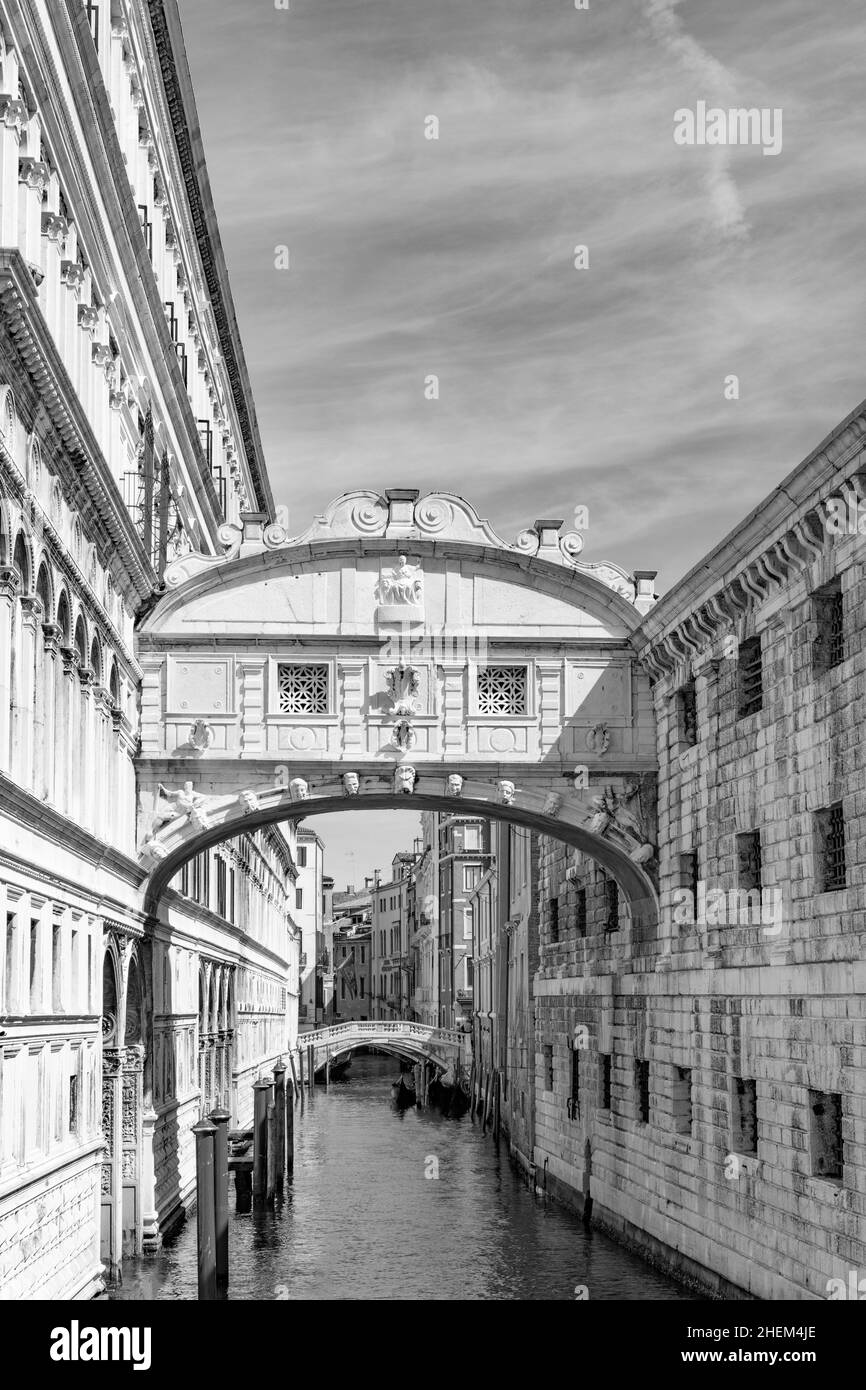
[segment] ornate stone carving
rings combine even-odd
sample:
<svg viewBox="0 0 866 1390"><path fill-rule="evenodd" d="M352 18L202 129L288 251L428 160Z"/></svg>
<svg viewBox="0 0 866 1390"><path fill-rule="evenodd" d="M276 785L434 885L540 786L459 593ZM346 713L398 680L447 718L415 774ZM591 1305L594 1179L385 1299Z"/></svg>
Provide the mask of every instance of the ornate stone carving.
<svg viewBox="0 0 866 1390"><path fill-rule="evenodd" d="M610 744L610 734L605 724L599 722L587 731L585 741L587 749L598 756L602 756L608 751Z"/></svg>
<svg viewBox="0 0 866 1390"><path fill-rule="evenodd" d="M243 814L249 814L259 809L259 804L257 796L250 790L243 790L239 794L237 799Z"/></svg>
<svg viewBox="0 0 866 1390"><path fill-rule="evenodd" d="M166 858L168 853L167 847L160 842L151 837L144 842L141 851L141 858L147 862L154 863L160 862Z"/></svg>
<svg viewBox="0 0 866 1390"><path fill-rule="evenodd" d="M649 842L649 834L640 804L640 784L631 780L620 795L609 785L600 796L591 799L592 813L588 818L587 824L592 832L617 844L637 863L646 864L655 857L655 846Z"/></svg>
<svg viewBox="0 0 866 1390"><path fill-rule="evenodd" d="M48 165L44 162L30 156L24 156L19 159L19 182L24 183L27 187L38 191L41 195L48 183L50 176Z"/></svg>
<svg viewBox="0 0 866 1390"><path fill-rule="evenodd" d="M204 810L206 802L202 795L194 791L192 781L186 781L180 791L170 791L159 783L159 791L164 800L172 805L172 809L168 811L158 809L154 818L154 827L184 815L188 818L190 825L197 829L206 829L210 825Z"/></svg>
<svg viewBox="0 0 866 1390"><path fill-rule="evenodd" d="M378 602L377 619L381 622L400 622L423 621L423 583L420 565L410 565L406 555L399 555L397 566L383 571L378 584Z"/></svg>
<svg viewBox="0 0 866 1390"><path fill-rule="evenodd" d="M404 752L414 747L417 741L417 736L409 719L403 718L396 724L392 737L392 741L397 748Z"/></svg>
<svg viewBox="0 0 866 1390"><path fill-rule="evenodd" d="M6 128L15 130L19 137L28 120L28 113L26 103L22 100L15 98L8 94L0 94L0 120Z"/></svg>
<svg viewBox="0 0 866 1390"><path fill-rule="evenodd" d="M197 718L192 724L188 738L189 746L201 755L213 745L215 735L212 726L204 718Z"/></svg>
<svg viewBox="0 0 866 1390"><path fill-rule="evenodd" d="M392 700L391 713L404 716L410 716L419 712L416 698L419 688L419 680L417 672L412 667L401 665L387 672L386 677L386 688Z"/></svg>
<svg viewBox="0 0 866 1390"><path fill-rule="evenodd" d="M343 773L342 782L345 794L351 796L359 795L360 781L358 774L353 772Z"/></svg>
<svg viewBox="0 0 866 1390"><path fill-rule="evenodd" d="M293 779L289 783L289 790L292 801L304 801L309 799L309 786L307 781L302 778L298 777Z"/></svg>
<svg viewBox="0 0 866 1390"><path fill-rule="evenodd" d="M412 765L405 764L395 768L394 773L394 791L400 793L409 794L414 791L416 778L416 770Z"/></svg>
<svg viewBox="0 0 866 1390"><path fill-rule="evenodd" d="M463 778L460 774L450 774L447 779L447 784L448 794L454 797L460 797L462 794Z"/></svg>
<svg viewBox="0 0 866 1390"><path fill-rule="evenodd" d="M497 798L500 804L508 805L512 805L515 799L516 791L515 785L512 781L505 779L501 779L496 783L497 793Z"/></svg>
<svg viewBox="0 0 866 1390"><path fill-rule="evenodd" d="M546 797L543 808L543 814L553 817L558 816L562 806L562 795L551 791Z"/></svg>

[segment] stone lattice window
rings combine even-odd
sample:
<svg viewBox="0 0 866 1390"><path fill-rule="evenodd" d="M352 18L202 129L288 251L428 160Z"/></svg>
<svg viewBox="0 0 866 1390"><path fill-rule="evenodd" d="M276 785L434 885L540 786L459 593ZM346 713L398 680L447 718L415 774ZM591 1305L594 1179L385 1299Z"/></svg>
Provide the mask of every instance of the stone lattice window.
<svg viewBox="0 0 866 1390"><path fill-rule="evenodd" d="M619 929L619 887L615 879L605 874L604 879L604 931L613 933Z"/></svg>
<svg viewBox="0 0 866 1390"><path fill-rule="evenodd" d="M843 1176L843 1148L841 1095L809 1090L812 1175L840 1181Z"/></svg>
<svg viewBox="0 0 866 1390"><path fill-rule="evenodd" d="M323 664L280 664L278 668L278 690L279 712L289 714L323 714L328 712L328 667Z"/></svg>
<svg viewBox="0 0 866 1390"><path fill-rule="evenodd" d="M544 1044L543 1049L544 1089L552 1093L554 1086L553 1046L549 1044Z"/></svg>
<svg viewBox="0 0 866 1390"><path fill-rule="evenodd" d="M559 897L552 897L549 901L550 934L552 942L558 942L560 933L559 920Z"/></svg>
<svg viewBox="0 0 866 1390"><path fill-rule="evenodd" d="M482 668L478 672L478 709L480 714L501 715L521 715L527 713L527 673L525 667L515 666L493 666Z"/></svg>
<svg viewBox="0 0 866 1390"><path fill-rule="evenodd" d="M587 892L585 887L578 887L576 896L575 917L576 930L579 937L585 937L587 933Z"/></svg>

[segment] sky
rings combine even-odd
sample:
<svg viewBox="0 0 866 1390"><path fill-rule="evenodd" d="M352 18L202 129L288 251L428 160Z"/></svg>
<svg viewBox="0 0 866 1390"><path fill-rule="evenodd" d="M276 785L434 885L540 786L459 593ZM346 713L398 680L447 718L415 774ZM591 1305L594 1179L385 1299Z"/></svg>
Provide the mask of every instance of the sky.
<svg viewBox="0 0 866 1390"><path fill-rule="evenodd" d="M179 0L207 161L274 494L297 533L335 496L351 488L419 487L463 493L507 541L538 517L572 519L577 505L590 510L583 559L657 571L662 594L795 466L863 397L863 203L866 121L862 74L866 5L855 0L589 0L588 11L561 0L292 0L288 11L263 0ZM674 143L675 113L700 103L781 111L782 149L767 156L759 145L685 146ZM438 399L425 398L425 380L438 377ZM587 247L588 266L575 268L577 246ZM725 399L733 375L739 396Z"/></svg>

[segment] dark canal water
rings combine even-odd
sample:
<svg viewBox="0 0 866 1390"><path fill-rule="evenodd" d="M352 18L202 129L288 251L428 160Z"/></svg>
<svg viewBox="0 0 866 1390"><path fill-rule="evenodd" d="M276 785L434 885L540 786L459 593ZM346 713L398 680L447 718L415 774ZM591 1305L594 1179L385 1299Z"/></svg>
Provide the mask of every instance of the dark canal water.
<svg viewBox="0 0 866 1390"><path fill-rule="evenodd" d="M229 1297L234 1300L298 1299L303 1300L373 1299L574 1300L576 1286L586 1286L590 1300L684 1300L695 1296L598 1233L586 1231L577 1217L557 1205L534 1198L507 1158L468 1116L449 1120L433 1109L397 1111L390 1102L390 1084L398 1072L394 1058L356 1056L346 1083L317 1089L302 1118L295 1109L295 1165L293 1181L279 1209L230 1216L231 1279ZM112 1296L124 1299L196 1299L196 1232L193 1218L158 1256L124 1264L124 1284ZM438 1162L438 1179L424 1176L433 1170ZM234 1183L230 1182L230 1206L234 1208Z"/></svg>

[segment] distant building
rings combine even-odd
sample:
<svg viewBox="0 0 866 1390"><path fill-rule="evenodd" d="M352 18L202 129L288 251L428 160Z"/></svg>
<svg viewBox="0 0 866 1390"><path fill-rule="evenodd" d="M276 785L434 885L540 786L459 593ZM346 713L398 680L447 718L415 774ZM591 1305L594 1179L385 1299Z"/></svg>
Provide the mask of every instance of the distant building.
<svg viewBox="0 0 866 1390"><path fill-rule="evenodd" d="M374 998L374 1018L409 1018L411 1009L411 987L409 957L409 917L410 897L413 893L412 870L418 856L414 851L404 851L395 855L392 861L392 877L390 881L376 886L372 896L372 979Z"/></svg>
<svg viewBox="0 0 866 1390"><path fill-rule="evenodd" d="M301 978L299 1004L299 1029L303 1032L322 1024L325 1014L324 966L325 962L324 919L324 845L320 837L309 826L301 824L297 833L297 853L298 875L295 890L294 919L301 931Z"/></svg>
<svg viewBox="0 0 866 1390"><path fill-rule="evenodd" d="M471 1027L473 1007L471 894L491 865L491 822L479 817L436 813L438 840L438 955L439 959L438 1024L444 1028Z"/></svg>

